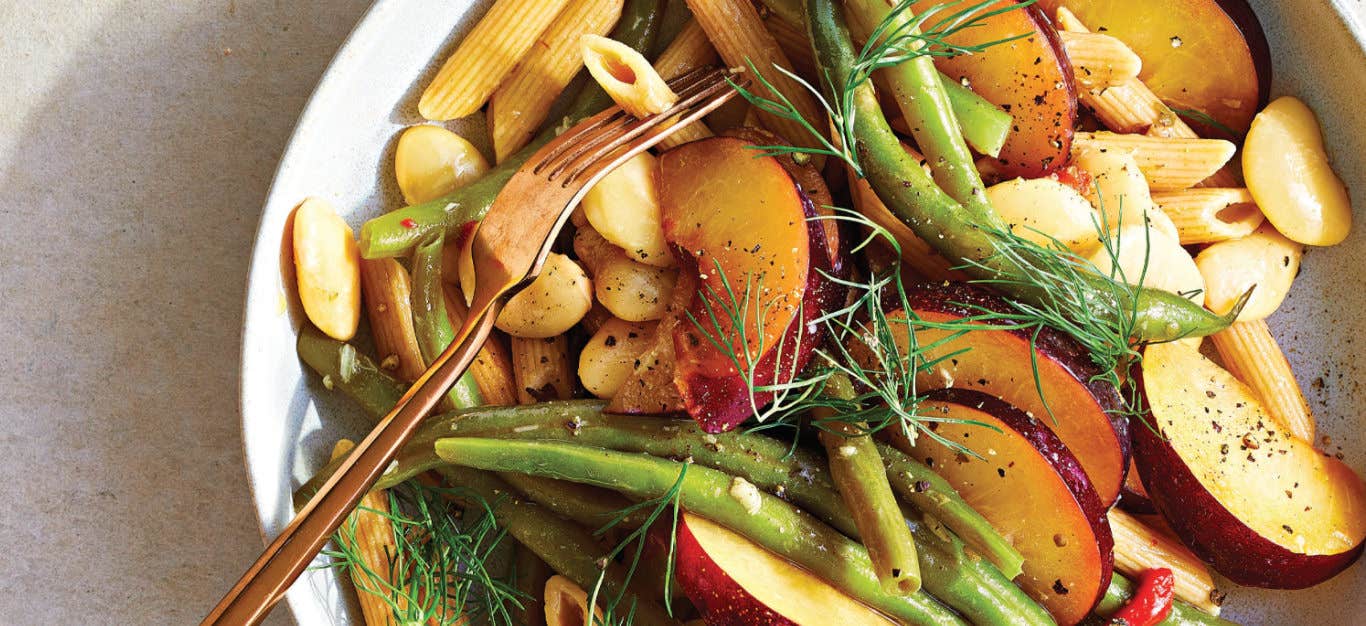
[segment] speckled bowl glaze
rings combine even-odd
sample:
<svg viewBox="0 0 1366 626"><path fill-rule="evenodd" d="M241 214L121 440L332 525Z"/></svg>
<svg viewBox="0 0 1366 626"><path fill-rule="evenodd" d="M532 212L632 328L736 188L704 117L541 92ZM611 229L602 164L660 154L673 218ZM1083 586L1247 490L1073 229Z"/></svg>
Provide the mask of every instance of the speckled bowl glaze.
<svg viewBox="0 0 1366 626"><path fill-rule="evenodd" d="M307 195L330 199L353 226L401 201L391 182L393 145L399 129L421 121L415 102L435 59L443 59L490 2L439 0L378 0L336 56L301 117L263 210L247 290L242 356L241 399L245 458L264 537L274 536L291 518L290 492L322 464L337 437L363 435L363 419L337 394L323 394L295 356L294 341L302 316L297 301L285 286L293 283L286 233L290 211ZM1366 152L1366 66L1360 0L1250 0L1267 32L1275 60L1273 95L1294 94L1308 102L1319 115L1336 168L1352 189L1358 225L1350 239L1336 248L1310 250L1291 297L1271 321L1317 414L1321 432L1331 437L1330 452L1342 452L1357 471L1366 473L1366 437L1360 412L1366 409L1366 394L1359 381L1366 377L1355 341L1366 341L1366 277L1361 259L1366 252L1366 172L1361 161ZM1232 588L1224 616L1246 624L1366 624L1366 566L1358 566L1329 582L1307 591L1284 593ZM354 613L332 572L315 571L305 574L288 595L288 604L300 624L349 624ZM482 121L473 121L456 132L483 138Z"/></svg>

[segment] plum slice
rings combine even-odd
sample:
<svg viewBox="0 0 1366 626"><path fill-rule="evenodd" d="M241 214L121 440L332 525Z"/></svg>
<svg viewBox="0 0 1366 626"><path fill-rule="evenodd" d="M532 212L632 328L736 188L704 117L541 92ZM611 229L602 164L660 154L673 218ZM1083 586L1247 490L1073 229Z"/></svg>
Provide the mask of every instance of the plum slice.
<svg viewBox="0 0 1366 626"><path fill-rule="evenodd" d="M1133 425L1136 465L1156 508L1191 550L1233 582L1248 586L1285 589L1305 588L1327 580L1353 563L1361 555L1366 534L1366 483L1341 461L1315 451L1312 445L1277 427L1251 389L1186 344L1174 343L1148 346L1139 373L1151 423Z"/></svg>
<svg viewBox="0 0 1366 626"><path fill-rule="evenodd" d="M1090 613L1109 583L1113 565L1113 541L1104 507L1079 463L1057 436L1038 420L999 399L980 392L961 389L944 389L931 392L919 410L924 416L961 422L933 423L934 434L975 453L976 457L960 452L931 437L921 435L913 446L902 437L896 445L931 467L953 485L966 501L1007 537L1025 558L1023 572L1016 582L1047 609L1061 625L1077 624Z"/></svg>

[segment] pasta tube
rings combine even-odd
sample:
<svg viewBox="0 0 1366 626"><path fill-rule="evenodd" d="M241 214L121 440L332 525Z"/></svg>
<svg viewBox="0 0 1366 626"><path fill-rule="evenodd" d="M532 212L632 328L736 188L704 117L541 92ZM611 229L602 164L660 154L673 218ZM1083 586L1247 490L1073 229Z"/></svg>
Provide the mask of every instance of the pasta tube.
<svg viewBox="0 0 1366 626"><path fill-rule="evenodd" d="M1171 138L1106 132L1080 132L1074 136L1074 151L1090 150L1131 152L1153 191L1166 191L1190 188L1211 176L1227 164L1236 151L1236 146L1229 141L1218 139Z"/></svg>
<svg viewBox="0 0 1366 626"><path fill-rule="evenodd" d="M1081 102L1093 111L1102 124L1112 131L1120 133L1145 133L1157 137L1194 139L1199 136L1185 122L1138 78L1133 77L1109 86L1081 90L1079 94ZM1090 33L1089 29L1066 7L1060 7L1056 14L1058 27L1065 33ZM1235 176L1226 169L1221 169L1203 184L1218 187L1235 187L1240 185Z"/></svg>
<svg viewBox="0 0 1366 626"><path fill-rule="evenodd" d="M421 97L418 105L419 113L429 120L444 121L468 116L479 109L565 6L569 0L496 0L470 33L463 38L453 54L447 59Z"/></svg>
<svg viewBox="0 0 1366 626"><path fill-rule="evenodd" d="M794 66L782 51L774 37L767 30L757 10L749 0L687 0L687 4L726 64L734 68L754 68L786 98L790 100L803 119L814 128L821 127L826 116L812 93L795 80L779 71L777 66L792 71ZM761 111L759 115L767 128L794 145L816 147L816 142L802 122L786 119ZM758 95L774 98L758 81L751 89Z"/></svg>
<svg viewBox="0 0 1366 626"><path fill-rule="evenodd" d="M338 530L338 541L347 543L348 551L360 557L361 562L347 568L352 582L357 591L357 599L366 626L390 626L395 624L394 611L385 598L394 595L399 602L403 602L403 594L390 594L395 583L392 560L397 552L393 526L388 517L390 510L387 490L378 489L367 493ZM344 439L338 441L333 450L331 460L335 461L350 453L354 446L353 442Z"/></svg>
<svg viewBox="0 0 1366 626"><path fill-rule="evenodd" d="M1213 579L1205 565L1185 546L1169 537L1145 525L1141 521L1120 509L1110 509L1108 516L1114 540L1114 564L1117 571L1131 577L1137 576L1150 569L1167 568L1172 571L1174 580L1174 596L1212 615L1218 616L1223 595L1215 588Z"/></svg>
<svg viewBox="0 0 1366 626"><path fill-rule="evenodd" d="M1262 400L1268 414L1293 435L1305 441L1313 442L1315 434L1315 422L1309 406L1285 356L1264 320L1236 322L1223 331L1210 336L1227 370L1254 390Z"/></svg>
<svg viewBox="0 0 1366 626"><path fill-rule="evenodd" d="M570 363L567 337L562 334L547 338L523 338L514 336L510 338L512 370L516 381L518 401L523 405L546 401L571 399L574 395L574 375Z"/></svg>
<svg viewBox="0 0 1366 626"><path fill-rule="evenodd" d="M785 21L772 12L763 17L765 26L783 52L793 64L793 68L798 74L808 77L817 76L814 54L807 36L803 28Z"/></svg>
<svg viewBox="0 0 1366 626"><path fill-rule="evenodd" d="M549 578L545 585L544 595L545 619L547 626L582 626L588 622L587 592L564 576L558 574ZM602 611L595 606L593 623L597 623L602 616Z"/></svg>
<svg viewBox="0 0 1366 626"><path fill-rule="evenodd" d="M568 4L539 38L536 43L492 94L488 112L492 130L492 141L498 163L524 146L535 136L549 113L553 103L581 67L579 39L587 35L604 35L610 31L621 15L624 0L569 0Z"/></svg>
<svg viewBox="0 0 1366 626"><path fill-rule="evenodd" d="M495 406L510 406L518 403L517 388L512 373L511 358L504 338L498 333L492 333L485 342L467 371L479 389L484 405ZM442 289L447 311L453 326L460 326L468 314L468 309L456 285L447 282Z"/></svg>
<svg viewBox="0 0 1366 626"><path fill-rule="evenodd" d="M1109 35L1091 33L1063 32L1059 34L1079 86L1086 89L1101 88L1124 84L1130 80L1137 78L1142 66L1141 59L1121 41Z"/></svg>
<svg viewBox="0 0 1366 626"><path fill-rule="evenodd" d="M660 54L654 64L656 72L667 80L680 76L690 71L718 63L719 56L702 28L694 18L687 22L675 38Z"/></svg>
<svg viewBox="0 0 1366 626"><path fill-rule="evenodd" d="M413 382L426 370L413 323L411 301L411 280L406 270L393 258L361 259L361 284L367 315L382 368L391 372L402 381Z"/></svg>
<svg viewBox="0 0 1366 626"><path fill-rule="evenodd" d="M1172 220L1183 245L1212 243L1244 237L1255 231L1264 222L1264 215L1254 203L1251 195L1246 188L1227 188L1206 187L1176 191L1152 193L1153 202Z"/></svg>
<svg viewBox="0 0 1366 626"><path fill-rule="evenodd" d="M668 110L677 100L677 95L642 55L625 44L603 37L585 35L581 41L584 64L597 82L622 109L639 119ZM676 131L659 144L664 149L710 136L711 132L700 121Z"/></svg>

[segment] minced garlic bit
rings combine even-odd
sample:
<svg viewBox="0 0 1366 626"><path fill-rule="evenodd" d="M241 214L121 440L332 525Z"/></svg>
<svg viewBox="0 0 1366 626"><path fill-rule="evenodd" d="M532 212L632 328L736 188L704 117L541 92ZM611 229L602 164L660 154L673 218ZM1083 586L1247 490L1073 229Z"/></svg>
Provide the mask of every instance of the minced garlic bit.
<svg viewBox="0 0 1366 626"><path fill-rule="evenodd" d="M322 379L322 383L325 389L330 391L334 389L334 384L331 375L324 375Z"/></svg>
<svg viewBox="0 0 1366 626"><path fill-rule="evenodd" d="M837 452L841 458L849 458L854 456L857 452L856 446L848 445L843 445L838 447Z"/></svg>
<svg viewBox="0 0 1366 626"><path fill-rule="evenodd" d="M732 482L728 494L743 506L748 514L752 515L757 514L761 507L762 500L758 489L752 484L740 477L735 477Z"/></svg>

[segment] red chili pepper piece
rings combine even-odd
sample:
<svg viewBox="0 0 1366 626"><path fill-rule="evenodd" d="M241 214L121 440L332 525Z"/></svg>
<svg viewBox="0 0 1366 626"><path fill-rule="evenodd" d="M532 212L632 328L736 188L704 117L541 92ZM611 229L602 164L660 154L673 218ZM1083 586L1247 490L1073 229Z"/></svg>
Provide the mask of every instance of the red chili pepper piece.
<svg viewBox="0 0 1366 626"><path fill-rule="evenodd" d="M417 224L412 218L404 218L400 223L404 228L411 229L416 228Z"/></svg>
<svg viewBox="0 0 1366 626"><path fill-rule="evenodd" d="M1174 578L1170 569L1158 568L1145 571L1132 597L1127 604L1109 618L1109 623L1115 626L1155 626L1167 618L1171 611L1173 599Z"/></svg>

